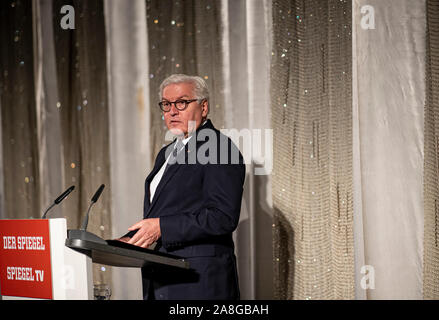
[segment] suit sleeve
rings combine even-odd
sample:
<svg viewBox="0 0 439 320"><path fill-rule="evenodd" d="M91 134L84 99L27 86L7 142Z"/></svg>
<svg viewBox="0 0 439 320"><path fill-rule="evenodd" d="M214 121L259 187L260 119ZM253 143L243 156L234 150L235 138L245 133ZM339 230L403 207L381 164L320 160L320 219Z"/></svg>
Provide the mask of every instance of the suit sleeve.
<svg viewBox="0 0 439 320"><path fill-rule="evenodd" d="M204 164L203 199L203 206L194 212L184 213L178 213L161 217L160 222L162 244L166 248L181 246L186 243L206 239L213 236L219 236L232 233L237 227L239 220L245 175L245 166L242 162L238 164Z"/></svg>

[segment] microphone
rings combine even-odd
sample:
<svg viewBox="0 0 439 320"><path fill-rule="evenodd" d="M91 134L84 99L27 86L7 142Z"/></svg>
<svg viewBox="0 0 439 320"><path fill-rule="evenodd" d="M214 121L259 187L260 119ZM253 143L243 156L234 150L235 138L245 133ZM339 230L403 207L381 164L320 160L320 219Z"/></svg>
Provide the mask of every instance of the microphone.
<svg viewBox="0 0 439 320"><path fill-rule="evenodd" d="M93 203L97 202L97 201L99 198L105 186L103 183L98 189L94 195L91 200Z"/></svg>
<svg viewBox="0 0 439 320"><path fill-rule="evenodd" d="M95 193L92 198L89 206L81 226L80 230L81 230L85 231L88 225L89 215L90 210L92 206L99 198L105 186L106 185L102 184Z"/></svg>
<svg viewBox="0 0 439 320"><path fill-rule="evenodd" d="M51 210L54 206L59 204L61 202L74 190L75 186L71 186L65 191L57 198L54 201L45 211L43 214L42 219L46 219L46 216L49 210Z"/></svg>

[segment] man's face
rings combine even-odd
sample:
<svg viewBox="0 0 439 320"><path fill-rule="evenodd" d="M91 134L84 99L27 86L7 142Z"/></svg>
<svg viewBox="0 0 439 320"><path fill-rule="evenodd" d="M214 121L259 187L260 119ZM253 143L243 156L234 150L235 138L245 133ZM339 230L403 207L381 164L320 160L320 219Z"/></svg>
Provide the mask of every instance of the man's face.
<svg viewBox="0 0 439 320"><path fill-rule="evenodd" d="M171 110L167 112L163 112L165 122L168 129L175 135L183 135L187 137L189 133L195 131L200 126L202 119L206 117L208 112L208 102L204 100L200 104L196 101L190 103L185 110L181 111L176 108L174 104L171 105ZM162 101L166 101L173 102L177 100L191 100L196 98L194 92L192 83L179 83L175 84L170 84L163 89L162 96ZM190 127L189 121L195 121L195 128L192 124Z"/></svg>

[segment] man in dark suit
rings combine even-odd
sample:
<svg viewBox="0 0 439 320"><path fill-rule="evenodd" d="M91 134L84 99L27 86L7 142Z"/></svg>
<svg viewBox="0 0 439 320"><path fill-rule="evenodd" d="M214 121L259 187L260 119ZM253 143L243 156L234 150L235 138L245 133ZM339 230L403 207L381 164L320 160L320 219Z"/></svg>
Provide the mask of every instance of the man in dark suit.
<svg viewBox="0 0 439 320"><path fill-rule="evenodd" d="M142 268L143 291L144 299L239 299L239 288L232 233L238 225L245 175L245 166L241 153L230 139L218 131L207 117L209 109L207 85L202 78L183 75L173 75L164 80L160 88L160 106L168 129L177 137L174 141L160 150L157 156L154 167L145 182L144 219L129 228L130 232L119 240L147 248L156 241L155 250L184 257L189 263L193 271L192 276L156 272Z"/></svg>

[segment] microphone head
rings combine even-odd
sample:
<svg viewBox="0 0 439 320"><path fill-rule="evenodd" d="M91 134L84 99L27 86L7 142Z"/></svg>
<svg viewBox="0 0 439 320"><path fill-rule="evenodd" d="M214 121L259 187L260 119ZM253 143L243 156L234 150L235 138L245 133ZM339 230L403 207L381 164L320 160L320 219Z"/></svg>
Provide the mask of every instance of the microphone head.
<svg viewBox="0 0 439 320"><path fill-rule="evenodd" d="M103 183L98 189L94 195L91 200L91 202L96 203L99 198L105 186Z"/></svg>
<svg viewBox="0 0 439 320"><path fill-rule="evenodd" d="M93 196L91 200L91 202L86 214L83 220L82 225L80 230L86 230L87 228L89 217L89 213L92 206L97 201L101 194L105 186L106 185L102 184Z"/></svg>
<svg viewBox="0 0 439 320"><path fill-rule="evenodd" d="M59 204L62 201L74 190L75 186L72 186L70 187L57 198L56 198L54 202L55 204Z"/></svg>

